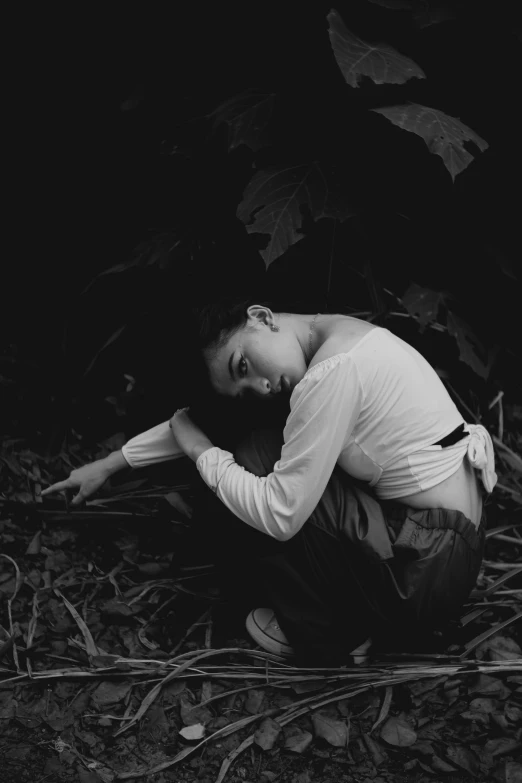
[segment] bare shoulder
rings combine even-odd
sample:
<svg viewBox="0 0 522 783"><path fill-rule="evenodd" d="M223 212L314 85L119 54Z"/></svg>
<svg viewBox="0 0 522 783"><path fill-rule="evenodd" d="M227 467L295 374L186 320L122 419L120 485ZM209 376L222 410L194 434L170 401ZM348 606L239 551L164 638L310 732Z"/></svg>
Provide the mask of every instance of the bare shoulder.
<svg viewBox="0 0 522 783"><path fill-rule="evenodd" d="M361 319L340 315L326 315L321 318L322 323L318 323L318 333L321 341L318 349L311 360L309 367L338 354L348 352L369 332L378 327Z"/></svg>

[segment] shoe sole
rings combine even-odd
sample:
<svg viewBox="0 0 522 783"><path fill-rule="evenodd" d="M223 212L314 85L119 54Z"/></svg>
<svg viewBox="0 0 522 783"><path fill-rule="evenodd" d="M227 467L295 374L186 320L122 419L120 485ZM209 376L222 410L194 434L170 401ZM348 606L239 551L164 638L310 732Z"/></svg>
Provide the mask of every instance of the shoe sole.
<svg viewBox="0 0 522 783"><path fill-rule="evenodd" d="M283 644L279 641L268 635L257 623L252 612L247 616L246 623L246 629L255 642L266 651L285 658L293 657L295 653L292 647Z"/></svg>

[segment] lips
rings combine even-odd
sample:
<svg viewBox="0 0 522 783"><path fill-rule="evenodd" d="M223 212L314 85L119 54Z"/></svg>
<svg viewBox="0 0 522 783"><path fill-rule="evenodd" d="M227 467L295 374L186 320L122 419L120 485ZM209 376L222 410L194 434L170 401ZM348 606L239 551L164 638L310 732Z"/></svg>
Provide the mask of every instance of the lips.
<svg viewBox="0 0 522 783"><path fill-rule="evenodd" d="M276 395L282 392L289 394L290 392L290 385L288 380L282 376L281 377L279 383L276 389L271 391L271 395Z"/></svg>

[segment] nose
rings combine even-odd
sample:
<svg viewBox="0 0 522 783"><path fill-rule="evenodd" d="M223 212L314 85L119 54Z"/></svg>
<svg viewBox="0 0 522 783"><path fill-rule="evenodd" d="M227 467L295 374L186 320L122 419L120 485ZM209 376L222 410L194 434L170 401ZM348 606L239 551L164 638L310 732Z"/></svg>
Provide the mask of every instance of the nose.
<svg viewBox="0 0 522 783"><path fill-rule="evenodd" d="M257 378L247 387L247 391L251 392L257 396L260 396L264 397L270 394L271 390L271 386L269 381L265 378Z"/></svg>

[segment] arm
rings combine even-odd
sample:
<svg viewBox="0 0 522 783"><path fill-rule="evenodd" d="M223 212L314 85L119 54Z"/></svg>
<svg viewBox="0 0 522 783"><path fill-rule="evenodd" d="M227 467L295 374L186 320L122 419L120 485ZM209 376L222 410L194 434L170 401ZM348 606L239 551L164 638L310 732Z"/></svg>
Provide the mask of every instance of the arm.
<svg viewBox="0 0 522 783"><path fill-rule="evenodd" d="M42 496L68 491L78 491L72 500L72 505L77 505L100 489L110 476L129 465L124 458L121 451L115 451L106 457L85 465L77 469L72 470L68 479L56 483L41 491Z"/></svg>
<svg viewBox="0 0 522 783"><path fill-rule="evenodd" d="M138 468L185 456L183 451L179 446L169 426L168 420L144 432L137 435L126 443L121 450L121 454L131 468Z"/></svg>
<svg viewBox="0 0 522 783"><path fill-rule="evenodd" d="M341 451L362 410L364 396L356 365L347 353L332 358L330 363L312 369L294 391L291 412L284 431L284 444L280 460L275 464L273 472L265 477L257 477L235 463L233 455L216 447L209 448L201 453L196 462L197 467L204 480L230 510L247 524L279 540L287 540L297 533L313 511L326 487Z"/></svg>
<svg viewBox="0 0 522 783"><path fill-rule="evenodd" d="M56 483L41 492L42 497L48 495L69 490L78 490L72 501L72 505L77 505L88 498L101 488L110 476L123 469L129 467L136 468L176 458L185 455L177 443L169 426L169 422L165 422L137 436L126 443L121 450L115 451L104 458L88 464L72 471L68 479Z"/></svg>

